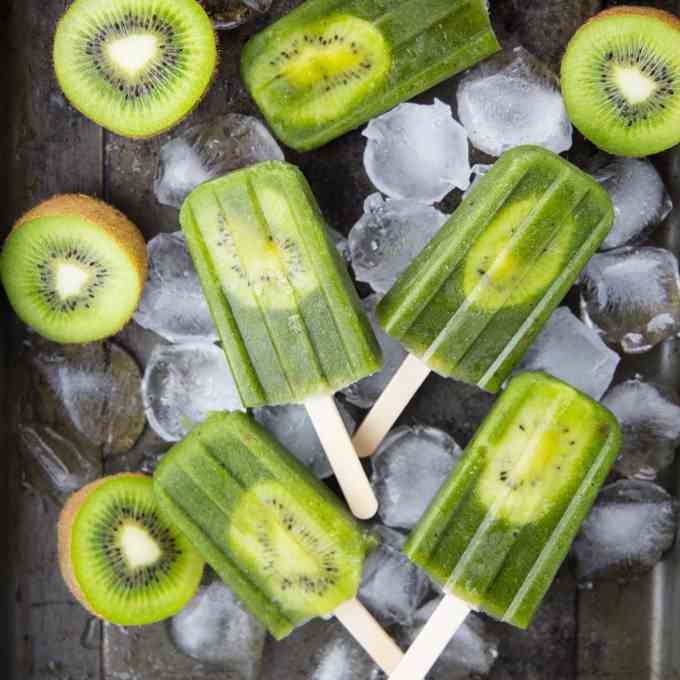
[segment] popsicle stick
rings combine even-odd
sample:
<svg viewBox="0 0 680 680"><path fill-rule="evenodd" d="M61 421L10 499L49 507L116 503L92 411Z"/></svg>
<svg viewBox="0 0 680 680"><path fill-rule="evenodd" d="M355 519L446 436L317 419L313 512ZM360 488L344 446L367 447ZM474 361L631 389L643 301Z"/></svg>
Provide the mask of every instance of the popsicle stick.
<svg viewBox="0 0 680 680"><path fill-rule="evenodd" d="M431 369L418 358L413 355L408 355L373 407L365 418L353 437L353 441L356 452L361 457L367 457L372 455L429 374Z"/></svg>
<svg viewBox="0 0 680 680"><path fill-rule="evenodd" d="M430 670L464 621L471 610L467 604L457 598L447 595L436 609L413 643L407 651L395 670L389 676L389 680L422 680Z"/></svg>
<svg viewBox="0 0 680 680"><path fill-rule="evenodd" d="M356 598L339 606L334 613L336 617L378 665L388 674L394 671L404 656L403 652L362 604Z"/></svg>
<svg viewBox="0 0 680 680"><path fill-rule="evenodd" d="M377 513L378 502L365 472L353 446L349 435L332 396L320 396L311 398L305 402L305 406L349 506L353 514L360 519L369 519Z"/></svg>

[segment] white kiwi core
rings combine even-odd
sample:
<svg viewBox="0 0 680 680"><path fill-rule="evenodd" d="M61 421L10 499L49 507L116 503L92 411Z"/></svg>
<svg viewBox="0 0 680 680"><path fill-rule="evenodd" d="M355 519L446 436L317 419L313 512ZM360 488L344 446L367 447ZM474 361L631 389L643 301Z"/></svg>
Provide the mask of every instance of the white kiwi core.
<svg viewBox="0 0 680 680"><path fill-rule="evenodd" d="M147 66L154 61L159 52L158 39L154 34L133 34L110 42L106 48L109 59L119 69L129 76L133 77L144 71Z"/></svg>
<svg viewBox="0 0 680 680"><path fill-rule="evenodd" d="M162 554L161 548L158 544L145 529L135 524L126 524L121 529L119 535L119 540L122 551L126 561L130 568L135 569L142 568L156 563L160 558Z"/></svg>
<svg viewBox="0 0 680 680"><path fill-rule="evenodd" d="M56 291L62 301L70 298L79 296L87 286L92 276L91 272L71 262L62 261L55 264L54 278Z"/></svg>
<svg viewBox="0 0 680 680"><path fill-rule="evenodd" d="M625 66L617 65L614 69L613 76L617 85L625 99L631 104L638 104L647 100L653 95L657 88L656 82L635 66Z"/></svg>

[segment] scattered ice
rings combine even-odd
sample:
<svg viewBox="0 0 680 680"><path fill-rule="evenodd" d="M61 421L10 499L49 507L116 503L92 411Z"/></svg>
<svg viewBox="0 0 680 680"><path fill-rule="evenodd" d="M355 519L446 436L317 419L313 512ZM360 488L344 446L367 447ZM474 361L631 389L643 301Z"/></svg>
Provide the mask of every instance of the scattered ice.
<svg viewBox="0 0 680 680"><path fill-rule="evenodd" d="M19 425L18 430L20 447L24 457L24 465L30 486L38 491L49 494L59 501L64 502L72 493L101 476L102 472L102 461L101 454L91 447L80 447L50 428L42 425L32 423Z"/></svg>
<svg viewBox="0 0 680 680"><path fill-rule="evenodd" d="M613 158L605 165L595 171L594 176L608 192L614 206L615 220L611 230L601 246L602 251L641 241L668 216L673 207L671 199L657 170L649 160L633 158Z"/></svg>
<svg viewBox="0 0 680 680"><path fill-rule="evenodd" d="M381 370L349 386L342 391L348 401L361 408L368 409L373 405L403 362L407 354L400 343L385 332L377 321L375 314L376 307L380 299L379 295L373 294L362 300L362 304L381 347L383 351L384 359Z"/></svg>
<svg viewBox="0 0 680 680"><path fill-rule="evenodd" d="M451 107L436 99L432 105L405 103L369 122L362 134L368 139L364 155L364 164L369 177L376 188L391 197L416 201L430 205L439 201L455 188L465 189L469 186L470 171L468 141L465 130L453 117Z"/></svg>
<svg viewBox="0 0 680 680"><path fill-rule="evenodd" d="M615 470L623 476L650 480L656 478L657 473L671 464L675 456L675 451L680 443L680 401L675 393L667 388L633 379L617 385L607 393L602 403L613 412L621 425L623 436L623 445L620 456L615 465Z"/></svg>
<svg viewBox="0 0 680 680"><path fill-rule="evenodd" d="M420 519L439 489L462 455L462 448L446 433L433 427L398 427L386 436L372 459L373 471L372 482L380 504L379 509L380 518L390 528L412 529Z"/></svg>
<svg viewBox="0 0 680 680"><path fill-rule="evenodd" d="M641 247L637 248L623 248L595 255L588 264L581 277L582 288L581 307L584 321L601 333L607 342L620 345L626 353L638 353L647 351L663 340L680 332L680 279L678 273L678 260L671 252L661 248Z"/></svg>
<svg viewBox="0 0 680 680"><path fill-rule="evenodd" d="M424 602L431 589L431 582L424 572L401 553L406 539L403 535L386 527L380 526L376 529L382 542L367 558L364 568L362 584L360 588L359 598L384 625L398 624L409 625L413 623L416 611Z"/></svg>
<svg viewBox="0 0 680 680"><path fill-rule="evenodd" d="M252 615L245 610L227 587L221 581L217 580L205 587L201 587L198 593L181 612L170 621L171 637L181 652L204 663L231 673L228 677L237 680L256 680L259 674L266 635L266 630Z"/></svg>
<svg viewBox="0 0 680 680"><path fill-rule="evenodd" d="M254 409L253 413L256 419L271 432L273 436L321 479L331 476L333 473L317 434L304 406L295 404L280 406L268 406ZM357 423L353 417L341 403L336 401L341 416L349 432L353 433Z"/></svg>
<svg viewBox="0 0 680 680"><path fill-rule="evenodd" d="M147 279L139 307L134 315L134 319L140 326L153 331L172 342L206 341L213 342L217 340L217 332L183 233L179 231L171 234L164 233L157 236L148 243L147 248L149 263Z"/></svg>
<svg viewBox="0 0 680 680"><path fill-rule="evenodd" d="M335 245L343 260L346 262L350 262L350 253L348 240L346 236L332 227L328 227L328 230Z"/></svg>
<svg viewBox="0 0 680 680"><path fill-rule="evenodd" d="M481 616L473 612L466 617L465 621L451 640L428 675L433 680L467 680L488 675L499 656L499 637L494 634ZM420 608L416 614L413 627L405 631L405 644L410 645L430 618L441 600L435 599Z"/></svg>
<svg viewBox="0 0 680 680"><path fill-rule="evenodd" d="M538 59L521 47L516 47L499 54L483 62L468 73L460 83L457 93L458 115L467 132L471 142L475 147L493 156L499 156L506 150L524 144L539 145L558 153L568 150L572 144L572 126L568 118L560 90L559 79Z"/></svg>
<svg viewBox="0 0 680 680"><path fill-rule="evenodd" d="M487 164L474 164L471 169L471 175L472 179L469 187L464 191L463 196L464 197L468 194L492 166Z"/></svg>
<svg viewBox="0 0 680 680"><path fill-rule="evenodd" d="M529 348L517 367L516 372L531 371L543 371L567 383L589 395L594 399L599 400L611 384L620 358L618 354L607 347L595 330L585 325L566 307L560 307L554 311L543 329Z"/></svg>
<svg viewBox="0 0 680 680"><path fill-rule="evenodd" d="M653 483L635 480L622 480L605 487L601 492L590 514L586 520L573 546L578 579L582 581L611 578L625 580L650 570L673 544L677 529L679 504L665 490Z"/></svg>
<svg viewBox="0 0 680 680"><path fill-rule="evenodd" d="M154 186L156 197L160 203L179 208L190 192L200 184L225 173L258 162L269 160L285 160L282 151L265 126L256 118L239 114L228 114L209 122L191 127L162 146Z"/></svg>
<svg viewBox="0 0 680 680"><path fill-rule="evenodd" d="M81 345L58 345L33 335L29 341L31 376L36 395L32 402L36 413L30 419L57 429L61 434L79 436L96 447L106 456L126 453L138 439L144 427L144 414L141 395L141 373L134 360L125 350L110 342Z"/></svg>
<svg viewBox="0 0 680 680"><path fill-rule="evenodd" d="M326 644L319 648L316 654L317 664L309 680L376 680L382 675L379 669L357 642L348 635L340 632L338 635L328 640Z"/></svg>
<svg viewBox="0 0 680 680"><path fill-rule="evenodd" d="M257 11L242 0L202 0L202 4L212 20L215 29L220 30L233 30L253 19L257 16Z"/></svg>
<svg viewBox="0 0 680 680"><path fill-rule="evenodd" d="M223 352L218 346L202 343L187 343L157 347L153 352L145 372L142 389L145 411L151 427L166 441L177 441L187 434L195 424L202 422L211 412L225 410L243 410L238 392Z"/></svg>
<svg viewBox="0 0 680 680"><path fill-rule="evenodd" d="M353 269L357 280L368 283L377 293L385 293L390 289L397 279L448 219L448 216L433 208L409 201L386 198L375 192L364 201L364 214L352 228L349 234L349 245Z"/></svg>

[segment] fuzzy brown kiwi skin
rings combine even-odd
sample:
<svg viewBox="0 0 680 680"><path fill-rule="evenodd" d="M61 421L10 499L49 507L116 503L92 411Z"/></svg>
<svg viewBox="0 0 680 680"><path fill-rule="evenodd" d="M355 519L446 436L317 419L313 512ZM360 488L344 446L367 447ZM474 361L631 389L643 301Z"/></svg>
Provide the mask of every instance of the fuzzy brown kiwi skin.
<svg viewBox="0 0 680 680"><path fill-rule="evenodd" d="M61 513L57 527L58 539L58 553L60 570L63 578L74 597L91 613L99 618L102 618L91 606L85 596L75 576L71 554L72 540L72 529L78 514L82 506L89 497L101 484L117 478L124 478L147 477L140 473L122 473L101 478L85 486L70 496Z"/></svg>
<svg viewBox="0 0 680 680"><path fill-rule="evenodd" d="M627 5L623 5L603 10L586 21L575 33L578 33L590 24L596 23L600 20L613 16L618 16L647 17L659 20L667 24L676 30L680 31L680 18L664 10L650 7Z"/></svg>
<svg viewBox="0 0 680 680"><path fill-rule="evenodd" d="M149 135L125 135L127 139L146 140L155 138L174 128L188 118L202 102L212 87L216 78L218 66L220 62L221 54L219 47L218 33L213 24L213 37L216 49L216 58L214 67L209 80L204 91L191 108L180 118L173 123ZM69 98L68 103L82 115L104 129L109 130L104 124L87 114L73 102ZM56 68L54 67L55 57L55 45L53 40L52 54L53 66L56 78ZM59 20L54 35L56 37L57 31L65 17L66 11Z"/></svg>
<svg viewBox="0 0 680 680"><path fill-rule="evenodd" d="M74 216L90 222L110 235L126 253L131 261L139 277L138 296L136 307L139 302L146 280L148 261L146 246L143 236L137 227L121 212L101 200L83 194L61 194L53 197L35 207L22 216L12 227L12 231L19 230L22 225L36 219L53 216Z"/></svg>

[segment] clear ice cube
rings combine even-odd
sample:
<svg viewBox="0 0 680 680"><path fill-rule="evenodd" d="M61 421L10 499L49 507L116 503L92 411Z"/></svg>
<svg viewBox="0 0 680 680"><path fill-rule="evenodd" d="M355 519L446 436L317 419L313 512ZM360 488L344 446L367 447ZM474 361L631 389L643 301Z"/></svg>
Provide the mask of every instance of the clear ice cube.
<svg viewBox="0 0 680 680"><path fill-rule="evenodd" d="M386 527L380 526L376 530L382 542L368 557L364 566L363 577L358 597L384 625L398 624L407 625L412 624L417 610L424 602L431 589L431 583L426 574L400 552L406 540L403 535Z"/></svg>
<svg viewBox="0 0 680 680"><path fill-rule="evenodd" d="M213 342L217 340L218 335L192 259L187 247L182 231L173 233L164 233L157 236L148 243L147 248L149 263L146 283L140 304L133 317L140 326L153 331L170 341L177 343L195 341Z"/></svg>
<svg viewBox="0 0 680 680"><path fill-rule="evenodd" d="M146 415L151 426L165 441L178 441L212 412L226 410L244 410L234 381L222 350L218 346L202 343L186 343L175 345L159 346L153 352L144 375L142 391Z"/></svg>
<svg viewBox="0 0 680 680"><path fill-rule="evenodd" d="M372 483L379 501L379 515L386 526L403 529L412 529L420 519L441 486L448 477L462 455L462 449L447 433L432 427L417 426L413 427L398 427L387 435L371 460L373 468Z"/></svg>
<svg viewBox="0 0 680 680"><path fill-rule="evenodd" d="M584 324L566 307L560 307L554 311L545 326L524 355L515 372L534 371L543 371L567 383L591 396L598 401L610 386L620 359L617 353L608 348L596 331Z"/></svg>
<svg viewBox="0 0 680 680"><path fill-rule="evenodd" d="M575 558L577 575L580 581L587 582L599 579L627 580L648 571L654 567L673 543L677 531L679 503L661 487L650 482L635 480L621 480L603 488L590 514L586 519L573 545L572 552Z"/></svg>
<svg viewBox="0 0 680 680"><path fill-rule="evenodd" d="M566 112L560 89L559 80L548 67L521 46L505 51L483 62L470 71L460 82L457 92L458 115L473 146L493 156L499 156L508 149L525 144L540 145L559 154L571 148L573 129Z"/></svg>
<svg viewBox="0 0 680 680"><path fill-rule="evenodd" d="M432 204L441 200L455 188L465 189L469 186L470 170L468 142L465 130L453 117L451 107L436 99L432 105L405 103L369 122L362 134L368 139L364 154L364 165L369 178L378 190L393 198L411 200L427 204Z"/></svg>
<svg viewBox="0 0 680 680"><path fill-rule="evenodd" d="M606 189L613 203L615 216L614 223L600 250L607 250L641 241L666 218L673 208L673 204L660 175L652 163L648 159L630 158L611 158L606 164L597 168L594 173L595 177Z"/></svg>
<svg viewBox="0 0 680 680"><path fill-rule="evenodd" d="M297 404L279 406L268 406L254 409L253 413L256 419L271 432L273 436L305 465L310 468L321 479L329 477L333 474L327 456L324 451L305 407ZM341 403L336 401L341 416L349 432L353 433L356 426L356 420Z"/></svg>
<svg viewBox="0 0 680 680"><path fill-rule="evenodd" d="M376 680L380 677L384 677L376 665L354 639L346 634L338 634L317 651L317 664L310 676L310 680Z"/></svg>
<svg viewBox="0 0 680 680"><path fill-rule="evenodd" d="M623 446L614 469L623 476L649 480L655 479L658 473L672 463L680 440L680 401L677 395L669 388L635 379L631 379L617 385L608 392L602 402L617 418L621 427L623 436Z"/></svg>
<svg viewBox="0 0 680 680"><path fill-rule="evenodd" d="M639 353L647 351L660 342L680 332L680 283L677 258L668 250L650 247L628 248L597 254L590 260L581 277L581 308L584 321L599 332L608 343L621 346L625 353Z"/></svg>
<svg viewBox="0 0 680 680"><path fill-rule="evenodd" d="M367 410L375 403L406 357L406 352L400 343L385 332L377 321L375 311L381 296L373 294L362 300L362 304L383 352L384 358L382 368L377 372L341 390L348 402Z"/></svg>
<svg viewBox="0 0 680 680"><path fill-rule="evenodd" d="M179 208L190 192L204 182L221 175L257 162L269 160L284 160L283 153L274 138L260 121L250 116L230 113L202 124L191 127L161 146L158 166L154 183L154 190L157 200L162 204Z"/></svg>
<svg viewBox="0 0 680 680"><path fill-rule="evenodd" d="M196 595L180 613L173 617L170 623L171 637L180 651L201 662L227 672L235 680L257 680L259 674L266 635L266 630L240 603L228 588L218 579L209 585L201 587Z"/></svg>
<svg viewBox="0 0 680 680"><path fill-rule="evenodd" d="M357 280L368 283L377 293L386 293L418 254L445 223L448 217L434 208L409 201L394 199L384 199L379 193L368 196L364 203L364 214L352 228L349 234L349 244L352 266Z"/></svg>
<svg viewBox="0 0 680 680"><path fill-rule="evenodd" d="M428 675L429 680L467 680L471 678L484 677L490 673L499 655L499 638L490 628L482 617L472 611L466 618L462 625L448 644ZM413 626L404 631L405 644L410 646L434 612L442 599L438 598L427 603L417 611Z"/></svg>

